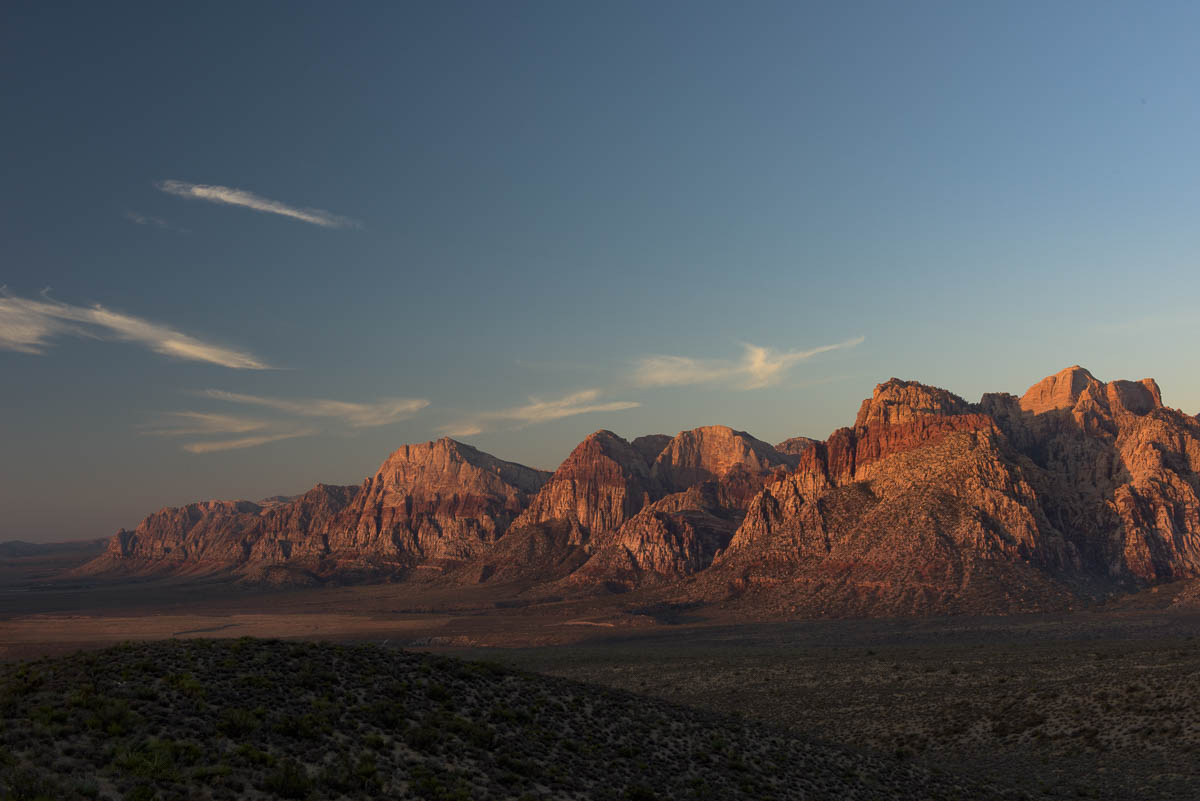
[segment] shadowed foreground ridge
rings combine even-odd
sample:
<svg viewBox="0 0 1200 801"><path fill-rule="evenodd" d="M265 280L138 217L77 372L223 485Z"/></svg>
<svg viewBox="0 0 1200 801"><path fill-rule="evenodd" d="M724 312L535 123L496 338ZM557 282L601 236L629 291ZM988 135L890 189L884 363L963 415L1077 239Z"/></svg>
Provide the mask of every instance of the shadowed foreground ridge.
<svg viewBox="0 0 1200 801"><path fill-rule="evenodd" d="M0 787L17 798L206 799L340 798L519 799L964 799L1015 798L1019 796L943 776L913 763L800 740L761 725L567 680L518 672L495 665L377 648L245 639L225 642L200 640L146 643L1 668L4 725L0 756Z"/></svg>
<svg viewBox="0 0 1200 801"><path fill-rule="evenodd" d="M107 552L80 571L94 575L229 573L243 579L285 583L387 579L474 583L520 581L575 595L641 589L672 602L735 602L760 615L895 615L1063 610L1156 584L1200 578L1200 419L1166 407L1154 380L1102 382L1076 365L1036 383L1022 396L990 392L973 404L947 390L893 378L864 400L852 425L821 441L796 436L774 447L742 431L718 425L630 441L603 429L586 438L552 475L513 464L448 439L398 449L362 487L317 487L298 499L260 504L216 501L163 510L111 539Z"/></svg>

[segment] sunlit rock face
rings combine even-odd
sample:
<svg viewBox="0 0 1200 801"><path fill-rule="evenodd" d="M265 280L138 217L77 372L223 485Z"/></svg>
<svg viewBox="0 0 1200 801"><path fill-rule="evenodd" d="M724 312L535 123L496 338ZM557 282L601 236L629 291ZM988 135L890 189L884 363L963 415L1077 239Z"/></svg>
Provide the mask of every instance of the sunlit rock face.
<svg viewBox="0 0 1200 801"><path fill-rule="evenodd" d="M896 378L880 384L861 405L852 426L836 430L823 442L798 436L774 446L723 425L627 440L603 429L586 437L552 474L505 461L449 439L401 447L358 487L319 485L301 496L261 501L210 501L156 511L132 531L121 531L83 572L200 573L227 571L255 580L284 581L439 575L452 582L499 581L555 582L564 590L587 592L659 587L676 599L738 599L763 611L802 614L913 614L1066 608L1088 597L1175 579L1200 578L1200 419L1166 407L1154 380L1102 382L1077 365L1041 380L1021 396L990 392L973 404L946 390Z"/></svg>
<svg viewBox="0 0 1200 801"><path fill-rule="evenodd" d="M796 463L795 459L779 452L774 447L747 434L724 426L708 426L682 432L670 441L657 457L652 466L652 475L666 488L676 493L706 481L720 480L734 471L757 473Z"/></svg>
<svg viewBox="0 0 1200 801"><path fill-rule="evenodd" d="M434 442L400 447L382 464L374 477L367 479L339 525L327 535L329 551L349 555L359 552L393 555L399 560L470 559L504 532L546 480L547 473L502 460L445 437Z"/></svg>
<svg viewBox="0 0 1200 801"><path fill-rule="evenodd" d="M820 441L808 437L800 436L790 438L779 443L775 447L780 453L792 456L798 456L806 450Z"/></svg>
<svg viewBox="0 0 1200 801"><path fill-rule="evenodd" d="M1050 608L1073 603L1078 591L1200 576L1200 429L1195 418L1164 407L1154 380L1099 382L1085 369L1073 366L1032 386L1022 397L992 393L973 405L941 389L894 379L878 386L860 410L855 427L837 430L826 442L805 449L798 467L754 498L743 523L707 578L710 590L721 581L740 592L768 587L811 611L882 613Z"/></svg>
<svg viewBox="0 0 1200 801"><path fill-rule="evenodd" d="M518 521L518 525L531 525L553 521L567 521L583 539L614 531L646 504L663 494L661 488L651 475L650 467L643 455L628 442L610 431L600 430L590 435L578 445L542 487Z"/></svg>
<svg viewBox="0 0 1200 801"><path fill-rule="evenodd" d="M209 502L161 511L147 518L135 531L118 533L98 569L122 562L125 568L146 571L170 569L189 572L233 569L252 574L266 565L293 563L322 573L345 567L382 569L410 566L427 561L471 559L501 535L525 507L550 474L499 459L449 439L398 448L361 487L318 486L292 501L262 505L246 502Z"/></svg>

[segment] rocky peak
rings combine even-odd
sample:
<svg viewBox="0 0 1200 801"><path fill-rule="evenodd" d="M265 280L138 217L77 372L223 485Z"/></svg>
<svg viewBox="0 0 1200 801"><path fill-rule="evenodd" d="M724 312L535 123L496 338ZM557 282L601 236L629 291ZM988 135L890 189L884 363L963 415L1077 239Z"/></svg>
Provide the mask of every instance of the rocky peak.
<svg viewBox="0 0 1200 801"><path fill-rule="evenodd" d="M1039 415L1058 410L1069 410L1082 423L1090 418L1109 419L1114 415L1127 414L1142 415L1163 407L1160 390L1156 382L1151 377L1137 381L1117 380L1107 383L1099 381L1088 370L1075 365L1046 378L1029 388L1019 401L1022 412Z"/></svg>
<svg viewBox="0 0 1200 801"><path fill-rule="evenodd" d="M554 521L568 521L583 532L591 534L614 531L648 502L662 494L651 476L649 466L641 453L628 442L611 431L599 430L583 440L553 474L514 525L533 525Z"/></svg>
<svg viewBox="0 0 1200 801"><path fill-rule="evenodd" d="M1122 380L1116 380L1106 384L1106 393L1110 408L1114 410L1122 410L1139 415L1145 414L1155 409L1163 407L1160 390L1155 380L1150 377L1137 382Z"/></svg>
<svg viewBox="0 0 1200 801"><path fill-rule="evenodd" d="M1022 410L1038 414L1058 409L1070 409L1075 407L1083 397L1091 398L1104 397L1104 385L1100 382L1086 369L1075 365L1043 379L1028 389L1019 401Z"/></svg>
<svg viewBox="0 0 1200 801"><path fill-rule="evenodd" d="M775 449L782 454L794 456L798 456L820 441L807 437L799 436L790 438L775 445Z"/></svg>
<svg viewBox="0 0 1200 801"><path fill-rule="evenodd" d="M780 453L772 446L745 433L725 426L707 426L679 433L662 451L653 464L652 475L661 483L672 491L678 492L705 481L721 479L735 471L760 473L778 466L792 464L795 460Z"/></svg>
<svg viewBox="0 0 1200 801"><path fill-rule="evenodd" d="M436 441L402 446L391 454L378 469L375 480L392 487L409 487L417 485L433 490L449 487L462 489L464 480L480 485L478 489L507 493L511 488L528 493L536 492L545 482L550 473L499 459L468 445L449 438L442 438Z"/></svg>
<svg viewBox="0 0 1200 801"><path fill-rule="evenodd" d="M970 404L958 396L946 390L916 382L893 378L876 386L872 397L863 401L855 422L855 430L876 424L887 425L910 422L920 417L933 415L944 416L968 413L971 409Z"/></svg>
<svg viewBox="0 0 1200 801"><path fill-rule="evenodd" d="M647 464L650 466L671 441L673 437L663 434L652 434L635 438L631 443L632 447L640 453Z"/></svg>

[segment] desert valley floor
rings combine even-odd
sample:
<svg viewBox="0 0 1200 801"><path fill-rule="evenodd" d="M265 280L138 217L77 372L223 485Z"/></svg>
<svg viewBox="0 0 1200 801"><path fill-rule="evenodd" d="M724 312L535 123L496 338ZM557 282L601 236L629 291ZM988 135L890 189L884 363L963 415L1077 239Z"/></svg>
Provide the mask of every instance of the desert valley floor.
<svg viewBox="0 0 1200 801"><path fill-rule="evenodd" d="M1200 784L1200 614L1189 602L1190 588L1170 585L1105 606L1059 614L890 620L750 620L735 605L675 606L646 602L635 593L576 600L542 597L512 601L521 588L488 585L473 591L399 583L343 587L262 589L221 581L156 580L59 584L45 581L47 563L8 560L0 600L0 659L9 662L97 649L128 640L274 638L383 646L474 659L601 686L768 727L792 736L834 744L891 764L910 764L1033 798L1194 799Z"/></svg>

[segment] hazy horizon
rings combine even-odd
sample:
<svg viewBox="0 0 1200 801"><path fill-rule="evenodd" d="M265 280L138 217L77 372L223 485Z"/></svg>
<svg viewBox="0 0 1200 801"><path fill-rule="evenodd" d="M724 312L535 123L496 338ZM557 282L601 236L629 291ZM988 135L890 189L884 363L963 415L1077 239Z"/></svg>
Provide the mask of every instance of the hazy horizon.
<svg viewBox="0 0 1200 801"><path fill-rule="evenodd" d="M449 435L504 459L552 470L586 434L604 427L629 438L722 423L772 442L847 426L874 385L893 376L938 385L975 402L987 390L1020 393L1045 376L1079 363L1101 380L1157 378L1166 405L1200 413L1200 381L1185 343L1196 340L1199 233L1191 220L1200 165L1191 157L1200 115L1191 87L1200 63L1193 41L1200 9L1188 4L963 7L959 4L609 4L593 8L519 2L509 5L206 7L184 20L171 7L6 7L0 38L8 109L2 222L6 260L0 275L1 540L56 541L108 536L159 508L195 500L296 494L317 483L357 483L399 445Z"/></svg>

